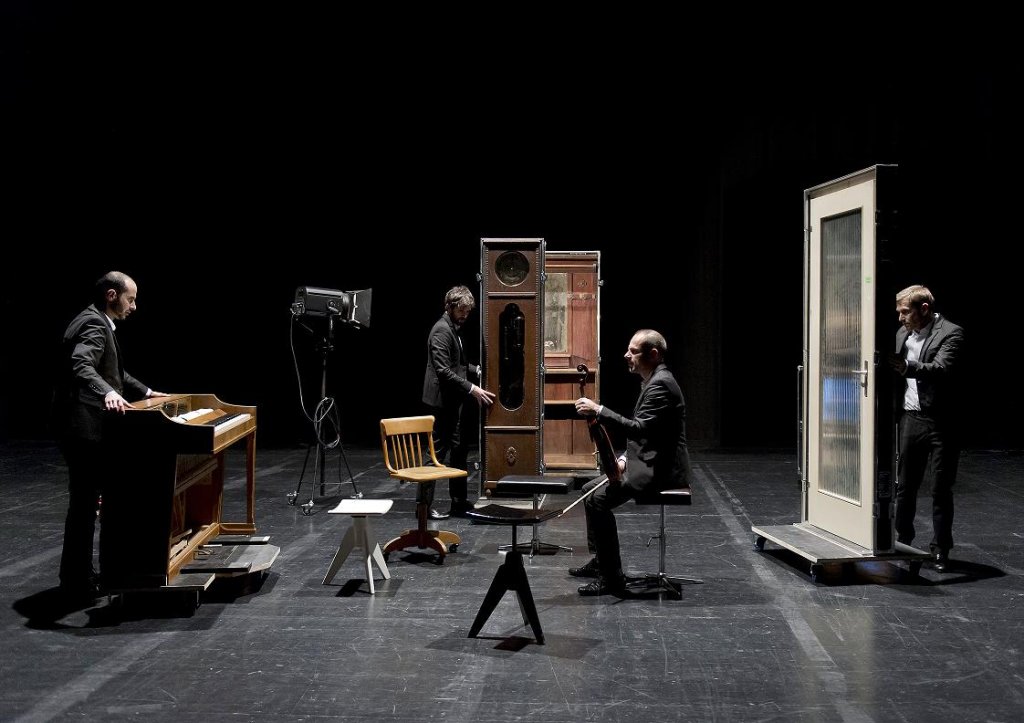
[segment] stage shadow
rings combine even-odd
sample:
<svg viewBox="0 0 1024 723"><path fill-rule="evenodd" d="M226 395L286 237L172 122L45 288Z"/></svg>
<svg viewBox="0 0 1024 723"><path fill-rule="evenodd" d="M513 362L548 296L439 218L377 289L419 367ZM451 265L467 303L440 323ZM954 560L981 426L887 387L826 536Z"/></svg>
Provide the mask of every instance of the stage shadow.
<svg viewBox="0 0 1024 723"><path fill-rule="evenodd" d="M266 581L277 577L265 573L216 580L206 591L155 590L122 593L108 596L69 598L56 586L14 601L11 608L26 620L26 626L33 629L75 631L90 628L114 627L128 621L164 618L191 619L202 604L243 604L257 594L272 591L273 583L266 585ZM200 624L207 627L212 622L206 621Z"/></svg>

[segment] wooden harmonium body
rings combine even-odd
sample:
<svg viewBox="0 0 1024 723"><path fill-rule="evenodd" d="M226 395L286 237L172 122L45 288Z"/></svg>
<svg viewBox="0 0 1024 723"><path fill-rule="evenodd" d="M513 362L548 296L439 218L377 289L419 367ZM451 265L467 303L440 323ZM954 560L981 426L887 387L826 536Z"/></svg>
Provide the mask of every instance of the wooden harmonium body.
<svg viewBox="0 0 1024 723"><path fill-rule="evenodd" d="M104 487L101 509L101 574L105 588L109 591L172 588L205 589L215 577L247 574L268 569L280 550L267 544L267 538L255 536L255 436L257 425L257 407L225 403L212 394L178 394L135 402L128 411L112 420L109 437L116 446L117 467ZM227 453L231 447L244 447L244 469L244 497L231 507L241 519L224 521L226 470L238 457Z"/></svg>

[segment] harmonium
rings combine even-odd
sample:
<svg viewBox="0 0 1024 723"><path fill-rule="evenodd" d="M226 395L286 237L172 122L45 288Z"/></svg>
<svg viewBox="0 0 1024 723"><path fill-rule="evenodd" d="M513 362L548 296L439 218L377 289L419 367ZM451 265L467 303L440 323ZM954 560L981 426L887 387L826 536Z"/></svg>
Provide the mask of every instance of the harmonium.
<svg viewBox="0 0 1024 723"><path fill-rule="evenodd" d="M108 437L114 446L116 464L104 486L101 506L100 565L104 589L112 593L145 590L203 591L218 577L248 575L268 571L280 550L255 532L255 444L257 424L257 407L225 403L212 394L176 394L136 402L122 415L111 415ZM244 468L244 479L231 473L236 467ZM223 519L226 513L236 515L234 520ZM229 494L229 505L225 501L226 487Z"/></svg>

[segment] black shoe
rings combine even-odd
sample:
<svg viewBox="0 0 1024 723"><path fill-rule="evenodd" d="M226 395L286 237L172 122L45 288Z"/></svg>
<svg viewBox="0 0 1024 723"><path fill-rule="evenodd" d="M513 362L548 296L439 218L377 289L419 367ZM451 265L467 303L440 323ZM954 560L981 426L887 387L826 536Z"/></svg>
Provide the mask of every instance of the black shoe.
<svg viewBox="0 0 1024 723"><path fill-rule="evenodd" d="M948 555L948 551L941 551L941 550L936 553L935 557L934 568L937 572L942 573L949 571L950 567L950 563Z"/></svg>
<svg viewBox="0 0 1024 723"><path fill-rule="evenodd" d="M600 577L600 570L596 556L582 566L568 569L569 575L576 577L581 577L596 578Z"/></svg>
<svg viewBox="0 0 1024 723"><path fill-rule="evenodd" d="M620 576L617 578L610 579L600 578L578 588L578 593L582 596L595 596L609 594L621 595L625 593L626 589L626 582L624 577Z"/></svg>
<svg viewBox="0 0 1024 723"><path fill-rule="evenodd" d="M87 607L92 606L101 595L98 584L90 580L86 580L79 583L68 584L62 583L59 588L61 597L64 602L75 607Z"/></svg>
<svg viewBox="0 0 1024 723"><path fill-rule="evenodd" d="M429 512L429 518L435 520L441 520L448 519L449 514L440 512L432 508Z"/></svg>
<svg viewBox="0 0 1024 723"><path fill-rule="evenodd" d="M468 517L466 513L475 508L467 502L453 501L452 505L448 513L448 516L462 518Z"/></svg>

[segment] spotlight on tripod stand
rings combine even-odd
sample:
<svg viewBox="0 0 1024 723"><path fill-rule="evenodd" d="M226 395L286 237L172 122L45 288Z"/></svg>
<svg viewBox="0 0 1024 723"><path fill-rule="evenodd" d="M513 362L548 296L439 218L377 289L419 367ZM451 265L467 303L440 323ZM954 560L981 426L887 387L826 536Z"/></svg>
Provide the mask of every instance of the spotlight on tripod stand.
<svg viewBox="0 0 1024 723"><path fill-rule="evenodd" d="M311 451L316 448L313 477L319 480L320 496L325 495L326 450L336 448L345 464L353 490L353 497L363 497L357 487L341 442L341 424L337 406L334 399L327 396L327 361L333 346L335 324L339 323L357 328L368 328L370 324L372 290L346 291L305 286L297 288L291 308L293 328L297 325L312 335L319 336L318 347L321 358L321 377L320 400L313 415L306 410L299 368L296 360L296 371L299 382L300 403L305 416L313 425L316 441L308 446L300 477L295 490L287 495L290 504L295 506L308 463ZM313 488L311 485L309 501L301 505L304 515L310 515L313 505ZM301 320L306 316L311 320L322 319L326 325L318 325L318 332ZM294 339L291 348L295 359ZM342 483L339 466L339 485Z"/></svg>

